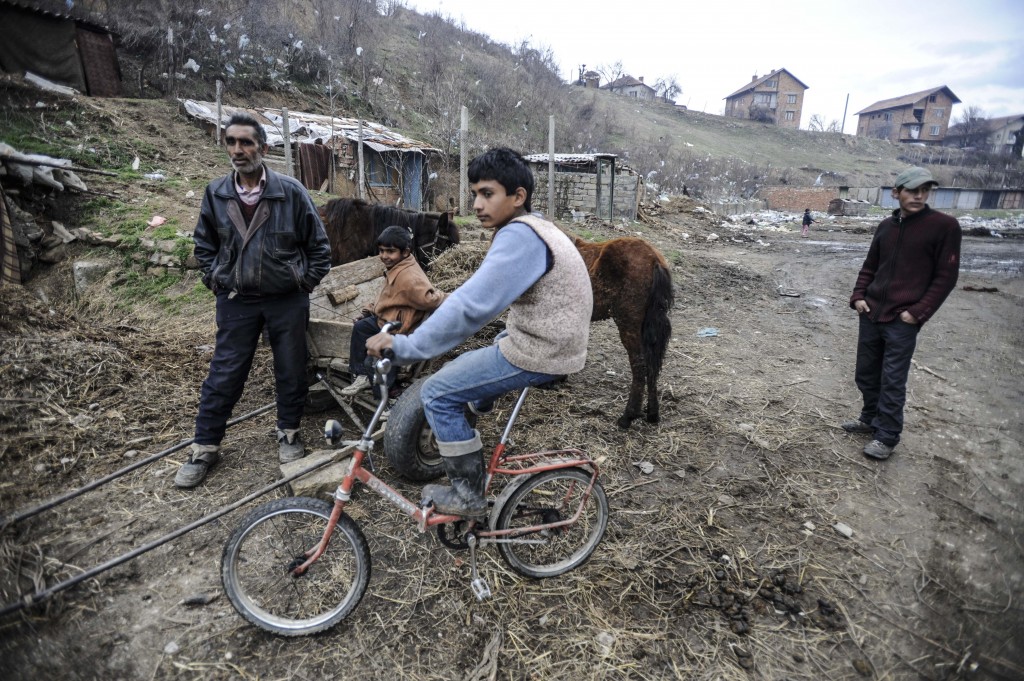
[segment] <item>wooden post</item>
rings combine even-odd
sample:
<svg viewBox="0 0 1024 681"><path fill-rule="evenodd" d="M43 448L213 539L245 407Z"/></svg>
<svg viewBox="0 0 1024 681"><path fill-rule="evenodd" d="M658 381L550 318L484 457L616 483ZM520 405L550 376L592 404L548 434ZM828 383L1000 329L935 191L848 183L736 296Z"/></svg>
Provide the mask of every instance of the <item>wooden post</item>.
<svg viewBox="0 0 1024 681"><path fill-rule="evenodd" d="M359 190L358 194L360 199L365 199L364 159L363 128L363 122L360 118L358 132L358 144L357 148L358 166L358 178Z"/></svg>
<svg viewBox="0 0 1024 681"><path fill-rule="evenodd" d="M295 176L292 160L292 151L290 133L290 124L288 112L287 108L282 108L282 135L284 139L284 149L286 173L290 178Z"/></svg>
<svg viewBox="0 0 1024 681"><path fill-rule="evenodd" d="M222 109L223 83L219 78L216 82L216 120L215 135L216 143L219 147L221 143L222 123Z"/></svg>
<svg viewBox="0 0 1024 681"><path fill-rule="evenodd" d="M466 206L468 194L468 180L467 176L468 156L468 135L469 123L468 108L462 105L460 113L461 117L460 124L460 165L459 188L459 201L458 205L459 215L466 215L467 211Z"/></svg>
<svg viewBox="0 0 1024 681"><path fill-rule="evenodd" d="M557 219L557 208L555 204L555 119L554 115L549 115L549 141L548 186L548 218L551 222Z"/></svg>

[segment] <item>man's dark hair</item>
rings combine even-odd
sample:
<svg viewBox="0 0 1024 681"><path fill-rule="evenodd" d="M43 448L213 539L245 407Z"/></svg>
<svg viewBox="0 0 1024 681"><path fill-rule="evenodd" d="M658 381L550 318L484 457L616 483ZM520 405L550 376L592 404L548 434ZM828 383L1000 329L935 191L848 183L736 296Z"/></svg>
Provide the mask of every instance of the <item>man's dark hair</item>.
<svg viewBox="0 0 1024 681"><path fill-rule="evenodd" d="M531 202L534 185L534 179L533 174L526 160L517 152L508 148L500 147L491 149L476 157L470 161L467 171L469 182L474 183L486 180L492 180L502 185L508 195L514 194L518 188L522 187L526 192L526 200L524 207L527 213L532 212Z"/></svg>
<svg viewBox="0 0 1024 681"><path fill-rule="evenodd" d="M226 133L227 128L233 125L249 126L254 129L258 142L262 146L267 144L267 136L264 127L250 114L238 112L232 115L224 128Z"/></svg>
<svg viewBox="0 0 1024 681"><path fill-rule="evenodd" d="M408 228L401 226L393 225L385 228L377 238L376 242L378 246L397 248L401 251L412 250L413 234Z"/></svg>

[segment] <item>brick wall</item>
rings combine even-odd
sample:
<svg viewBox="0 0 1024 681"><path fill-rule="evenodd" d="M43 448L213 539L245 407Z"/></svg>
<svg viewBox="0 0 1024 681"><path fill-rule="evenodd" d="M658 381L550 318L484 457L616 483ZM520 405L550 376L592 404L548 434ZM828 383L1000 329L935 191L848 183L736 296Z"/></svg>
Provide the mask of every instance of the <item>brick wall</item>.
<svg viewBox="0 0 1024 681"><path fill-rule="evenodd" d="M826 212L831 200L838 197L838 188L802 188L778 186L761 188L757 193L757 197L765 200L770 210L802 213L808 207L813 211Z"/></svg>

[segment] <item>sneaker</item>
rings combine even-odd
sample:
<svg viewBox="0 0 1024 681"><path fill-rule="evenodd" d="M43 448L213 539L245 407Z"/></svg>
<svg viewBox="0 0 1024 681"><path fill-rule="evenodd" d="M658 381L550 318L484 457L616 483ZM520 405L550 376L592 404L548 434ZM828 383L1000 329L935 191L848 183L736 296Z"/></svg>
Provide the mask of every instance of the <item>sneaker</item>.
<svg viewBox="0 0 1024 681"><path fill-rule="evenodd" d="M277 432L277 438L279 445L279 461L282 463L289 463L303 458L306 454L305 448L300 436L298 429L291 429L283 430L279 429Z"/></svg>
<svg viewBox="0 0 1024 681"><path fill-rule="evenodd" d="M204 479L208 472L219 460L220 445L206 445L192 444L189 460L180 467L174 479L175 485L180 488L191 488L196 486Z"/></svg>
<svg viewBox="0 0 1024 681"><path fill-rule="evenodd" d="M340 391L341 395L346 396L354 396L361 392L370 388L372 384L367 376L363 375L358 375L350 385Z"/></svg>
<svg viewBox="0 0 1024 681"><path fill-rule="evenodd" d="M894 450L894 446L887 445L877 440L872 440L869 444L864 447L863 452L868 457L879 460L884 460L889 458Z"/></svg>
<svg viewBox="0 0 1024 681"><path fill-rule="evenodd" d="M859 419L852 419L842 423L841 426L846 432L851 433L871 434L874 432L872 426Z"/></svg>

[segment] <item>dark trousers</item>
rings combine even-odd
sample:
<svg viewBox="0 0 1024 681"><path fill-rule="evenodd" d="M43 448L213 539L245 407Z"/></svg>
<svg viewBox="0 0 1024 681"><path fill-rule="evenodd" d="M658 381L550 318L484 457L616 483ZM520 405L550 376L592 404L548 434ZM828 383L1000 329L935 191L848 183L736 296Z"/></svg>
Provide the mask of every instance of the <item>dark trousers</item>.
<svg viewBox="0 0 1024 681"><path fill-rule="evenodd" d="M217 331L215 348L208 376L202 385L195 440L197 444L220 445L234 406L241 395L250 370L261 334L265 327L272 351L277 403L277 427L282 430L300 427L308 386L305 370L308 356L306 334L309 317L309 296L299 292L291 295L246 302L221 294L217 294L216 313Z"/></svg>
<svg viewBox="0 0 1024 681"><path fill-rule="evenodd" d="M860 315L855 381L863 397L863 407L860 419L874 428L874 438L889 446L895 446L899 441L903 426L903 415L906 398L906 385L920 325L908 324L897 319L891 322L877 323L870 320L867 315Z"/></svg>
<svg viewBox="0 0 1024 681"><path fill-rule="evenodd" d="M366 348L366 343L368 339L380 332L377 318L372 315L355 322L352 330L350 346L349 371L354 375L363 375L372 377L372 368L366 364L367 353ZM398 369L397 364L393 366L387 377L387 386L394 385Z"/></svg>

